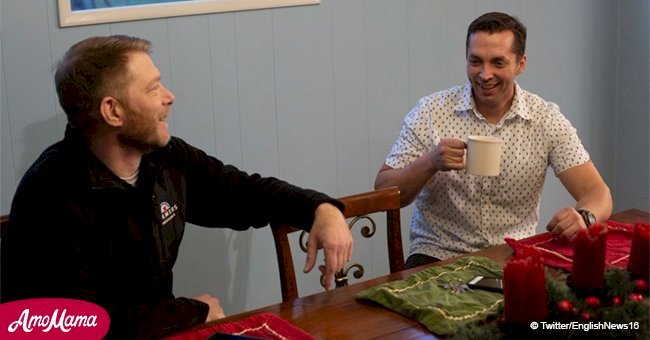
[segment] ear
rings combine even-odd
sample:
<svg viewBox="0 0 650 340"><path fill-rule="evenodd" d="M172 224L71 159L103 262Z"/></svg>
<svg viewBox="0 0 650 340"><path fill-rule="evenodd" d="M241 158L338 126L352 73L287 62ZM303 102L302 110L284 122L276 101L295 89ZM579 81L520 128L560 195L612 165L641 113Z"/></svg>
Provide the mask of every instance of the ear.
<svg viewBox="0 0 650 340"><path fill-rule="evenodd" d="M523 73L527 64L527 56L528 55L524 54L519 62L518 62L516 75L518 76Z"/></svg>
<svg viewBox="0 0 650 340"><path fill-rule="evenodd" d="M113 127L117 127L122 126L123 123L124 111L116 98L109 96L103 98L100 104L100 114L105 123Z"/></svg>

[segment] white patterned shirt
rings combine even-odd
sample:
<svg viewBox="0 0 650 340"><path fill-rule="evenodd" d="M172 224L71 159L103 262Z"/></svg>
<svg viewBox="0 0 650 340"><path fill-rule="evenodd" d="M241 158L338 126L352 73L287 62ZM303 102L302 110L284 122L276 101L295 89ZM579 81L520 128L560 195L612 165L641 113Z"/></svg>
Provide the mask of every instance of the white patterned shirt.
<svg viewBox="0 0 650 340"><path fill-rule="evenodd" d="M504 140L500 175L495 177L472 176L464 170L438 171L424 187L416 198L411 222L410 237L411 241L410 254L420 253L442 259L503 243L505 237L522 238L533 235L539 220L539 208L546 169L550 164L556 176L565 170L589 161L589 155L583 146L573 126L561 113L557 105L522 89L515 82L515 96L510 109L499 123L491 124L476 110L469 82L421 98L406 117L399 136L386 160L386 164L393 168L402 168L428 152L444 138L454 138L466 140L469 135L481 135L494 136Z"/></svg>

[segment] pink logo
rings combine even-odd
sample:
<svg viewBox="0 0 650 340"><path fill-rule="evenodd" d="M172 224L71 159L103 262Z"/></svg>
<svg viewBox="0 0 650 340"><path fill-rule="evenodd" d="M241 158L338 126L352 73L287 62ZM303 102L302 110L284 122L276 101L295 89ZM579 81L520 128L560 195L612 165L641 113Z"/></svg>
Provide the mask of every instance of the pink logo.
<svg viewBox="0 0 650 340"><path fill-rule="evenodd" d="M21 300L0 304L0 338L5 339L101 339L108 332L110 321L108 314L102 307L86 301L61 298L39 298L33 299Z"/></svg>

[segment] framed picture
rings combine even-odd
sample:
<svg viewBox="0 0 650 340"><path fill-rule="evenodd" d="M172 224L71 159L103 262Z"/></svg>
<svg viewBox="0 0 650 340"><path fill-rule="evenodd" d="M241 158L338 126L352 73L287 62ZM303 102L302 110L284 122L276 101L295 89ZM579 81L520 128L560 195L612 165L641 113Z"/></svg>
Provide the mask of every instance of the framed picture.
<svg viewBox="0 0 650 340"><path fill-rule="evenodd" d="M126 21L211 13L293 6L319 4L321 0L58 0L59 26L64 27Z"/></svg>

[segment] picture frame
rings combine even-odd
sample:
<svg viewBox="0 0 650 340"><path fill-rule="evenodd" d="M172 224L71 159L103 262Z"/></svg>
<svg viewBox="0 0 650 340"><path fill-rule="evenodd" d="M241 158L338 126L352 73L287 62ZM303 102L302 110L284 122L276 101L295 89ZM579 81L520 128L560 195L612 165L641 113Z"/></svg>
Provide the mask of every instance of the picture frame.
<svg viewBox="0 0 650 340"><path fill-rule="evenodd" d="M66 27L138 20L224 12L270 8L319 4L321 0L140 0L140 4L131 4L138 0L113 0L113 6L111 6L111 0L93 1L65 0L58 0L59 27ZM109 7L85 9L79 7L81 3L92 4L87 6L97 3Z"/></svg>

